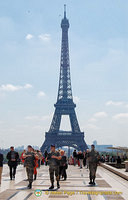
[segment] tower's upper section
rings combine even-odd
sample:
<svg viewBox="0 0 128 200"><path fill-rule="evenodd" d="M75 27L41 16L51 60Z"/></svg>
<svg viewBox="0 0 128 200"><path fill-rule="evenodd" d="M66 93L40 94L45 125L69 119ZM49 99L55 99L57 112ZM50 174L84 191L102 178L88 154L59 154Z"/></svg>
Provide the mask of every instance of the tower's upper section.
<svg viewBox="0 0 128 200"><path fill-rule="evenodd" d="M60 70L59 88L58 91L57 103L56 106L61 104L66 105L64 104L69 105L69 104L72 105L74 108L75 106L75 104L73 102L72 90L71 85L70 68L69 53L68 36L69 21L68 20L66 17L66 5L64 5L64 17L61 22L62 34L61 52Z"/></svg>
<svg viewBox="0 0 128 200"><path fill-rule="evenodd" d="M61 28L64 29L62 28L66 29L67 28L68 30L69 26L69 21L66 17L66 5L64 5L64 17L61 22Z"/></svg>

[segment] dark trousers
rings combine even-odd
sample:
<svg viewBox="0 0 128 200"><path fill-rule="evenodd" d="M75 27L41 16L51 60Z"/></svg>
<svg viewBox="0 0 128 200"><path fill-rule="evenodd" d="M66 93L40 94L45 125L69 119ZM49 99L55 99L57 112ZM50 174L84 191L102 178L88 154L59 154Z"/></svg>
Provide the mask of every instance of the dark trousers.
<svg viewBox="0 0 128 200"><path fill-rule="evenodd" d="M9 166L10 170L10 177L12 180L12 175L14 177L16 173L16 166Z"/></svg>
<svg viewBox="0 0 128 200"><path fill-rule="evenodd" d="M67 179L67 175L65 166L60 166L59 169L59 178L61 175L65 178L63 179Z"/></svg>
<svg viewBox="0 0 128 200"><path fill-rule="evenodd" d="M84 157L83 162L84 168L86 165L86 159Z"/></svg>

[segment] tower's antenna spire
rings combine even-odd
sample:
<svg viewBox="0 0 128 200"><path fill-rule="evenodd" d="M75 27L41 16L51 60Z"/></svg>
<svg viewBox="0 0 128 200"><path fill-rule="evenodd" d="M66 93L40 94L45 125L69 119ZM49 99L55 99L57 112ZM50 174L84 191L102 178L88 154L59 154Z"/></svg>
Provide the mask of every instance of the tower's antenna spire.
<svg viewBox="0 0 128 200"><path fill-rule="evenodd" d="M66 18L66 4L64 4L64 18Z"/></svg>

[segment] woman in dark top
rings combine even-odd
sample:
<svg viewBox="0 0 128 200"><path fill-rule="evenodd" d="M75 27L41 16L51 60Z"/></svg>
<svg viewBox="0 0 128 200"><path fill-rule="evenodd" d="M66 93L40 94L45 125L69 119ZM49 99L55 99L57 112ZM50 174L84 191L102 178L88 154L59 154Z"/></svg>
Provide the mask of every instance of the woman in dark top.
<svg viewBox="0 0 128 200"><path fill-rule="evenodd" d="M0 153L0 186L1 184L2 173L3 165L3 154Z"/></svg>

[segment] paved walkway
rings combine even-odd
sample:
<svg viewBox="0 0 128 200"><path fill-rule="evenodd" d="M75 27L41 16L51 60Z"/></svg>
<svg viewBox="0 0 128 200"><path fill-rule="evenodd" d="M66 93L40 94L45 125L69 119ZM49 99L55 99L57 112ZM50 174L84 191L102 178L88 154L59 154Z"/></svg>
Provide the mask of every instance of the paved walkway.
<svg viewBox="0 0 128 200"><path fill-rule="evenodd" d="M119 169L111 166L105 163L101 163L100 165L105 168L112 172L125 179L128 181L128 172L126 172L126 169Z"/></svg>
<svg viewBox="0 0 128 200"><path fill-rule="evenodd" d="M68 177L67 181L61 181L60 184L61 188L58 190L56 190L56 184L55 186L55 190L53 191L48 191L50 184L48 171L48 167L46 166L41 166L41 167L38 171L38 176L36 181L34 181L32 190L28 190L26 186L29 182L25 181L26 177L25 168L24 170L23 166L18 166L17 173L15 181L10 181L8 174L8 166L6 165L5 164L4 168L2 180L2 183L0 187L0 200L33 200L37 199L39 200L43 199L54 200L58 199L63 200L63 199L80 200L128 200L128 181L127 181L107 170L101 167L98 167L97 173L96 186L92 186L94 187L88 185L89 180L88 175L89 171L86 169L79 169L78 167L70 166L69 167L67 171L68 175ZM36 189L40 189L42 191L42 195L40 197L36 197L34 193Z"/></svg>

